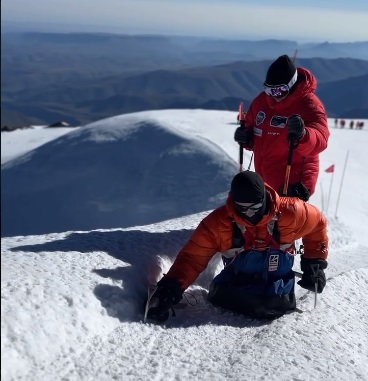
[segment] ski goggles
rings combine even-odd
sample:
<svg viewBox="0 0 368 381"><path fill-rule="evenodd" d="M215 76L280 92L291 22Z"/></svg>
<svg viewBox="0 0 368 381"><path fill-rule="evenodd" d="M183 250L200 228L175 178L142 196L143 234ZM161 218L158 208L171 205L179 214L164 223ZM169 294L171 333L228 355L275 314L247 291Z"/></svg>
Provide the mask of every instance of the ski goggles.
<svg viewBox="0 0 368 381"><path fill-rule="evenodd" d="M280 86L269 87L267 86L266 85L264 90L266 94L272 97L277 98L281 98L286 96L289 94L290 90L288 86L289 85L278 85Z"/></svg>
<svg viewBox="0 0 368 381"><path fill-rule="evenodd" d="M251 217L261 208L263 204L263 199L261 202L257 203L247 203L235 202L234 200L234 205L235 209L238 213L246 215L247 217Z"/></svg>
<svg viewBox="0 0 368 381"><path fill-rule="evenodd" d="M296 83L297 79L297 70L294 75L291 79L288 84L283 84L275 86L268 85L267 83L264 83L265 88L264 89L265 93L270 96L276 98L282 98L288 95L292 86Z"/></svg>

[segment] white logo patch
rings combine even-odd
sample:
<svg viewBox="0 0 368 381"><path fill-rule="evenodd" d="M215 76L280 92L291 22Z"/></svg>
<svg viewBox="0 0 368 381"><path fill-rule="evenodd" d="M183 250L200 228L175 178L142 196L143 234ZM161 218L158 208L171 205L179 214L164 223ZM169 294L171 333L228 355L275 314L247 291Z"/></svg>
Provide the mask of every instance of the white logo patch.
<svg viewBox="0 0 368 381"><path fill-rule="evenodd" d="M253 131L254 135L258 136L262 136L262 131L263 133L262 129L254 127L254 130Z"/></svg>
<svg viewBox="0 0 368 381"><path fill-rule="evenodd" d="M278 269L279 263L279 256L277 253L276 255L274 254L275 255L270 255L269 260L269 267L268 271L276 271Z"/></svg>

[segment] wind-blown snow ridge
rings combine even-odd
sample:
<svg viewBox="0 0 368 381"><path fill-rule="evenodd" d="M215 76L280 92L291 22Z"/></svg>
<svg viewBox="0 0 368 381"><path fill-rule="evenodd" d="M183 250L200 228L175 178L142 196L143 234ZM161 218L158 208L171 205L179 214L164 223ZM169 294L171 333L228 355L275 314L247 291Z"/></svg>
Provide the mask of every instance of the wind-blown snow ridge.
<svg viewBox="0 0 368 381"><path fill-rule="evenodd" d="M107 120L84 127L52 141L2 166L2 203L3 236L38 234L71 230L89 230L97 228L116 228L150 223L203 211L216 207L225 201L228 191L228 185L236 170L236 163L217 144L202 136L194 136L161 123L127 115ZM38 223L34 224L33 217L39 215Z"/></svg>

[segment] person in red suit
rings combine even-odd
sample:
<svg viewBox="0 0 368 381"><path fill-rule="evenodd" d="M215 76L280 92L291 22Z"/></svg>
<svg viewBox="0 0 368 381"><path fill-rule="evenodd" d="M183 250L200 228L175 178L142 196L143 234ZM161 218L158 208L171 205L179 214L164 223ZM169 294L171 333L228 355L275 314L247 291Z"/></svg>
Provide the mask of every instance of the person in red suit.
<svg viewBox="0 0 368 381"><path fill-rule="evenodd" d="M290 145L294 147L287 191L287 196L295 196L307 201L314 192L319 173L319 154L327 148L330 132L328 126L326 111L323 104L315 93L317 86L317 79L307 68L296 67L290 56L282 55L273 62L268 69L263 91L252 102L246 114L245 125L237 128L235 132L234 139L244 148L254 152L254 161L255 171L273 188L281 195L284 187L286 170L288 163L288 156Z"/></svg>

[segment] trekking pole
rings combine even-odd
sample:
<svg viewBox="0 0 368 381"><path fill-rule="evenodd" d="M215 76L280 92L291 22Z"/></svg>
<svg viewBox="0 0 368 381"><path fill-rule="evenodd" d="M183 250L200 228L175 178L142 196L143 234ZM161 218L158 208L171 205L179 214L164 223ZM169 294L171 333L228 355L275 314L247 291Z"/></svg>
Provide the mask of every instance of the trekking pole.
<svg viewBox="0 0 368 381"><path fill-rule="evenodd" d="M318 307L317 306L317 302L318 286L318 281L317 274L319 269L319 265L318 264L316 265L312 265L312 270L314 274L314 281L315 279L314 288L314 308ZM303 273L296 271L294 271L295 277L302 279L302 277ZM313 267L316 266L316 269Z"/></svg>
<svg viewBox="0 0 368 381"><path fill-rule="evenodd" d="M243 154L244 156L243 148L241 144L239 144L239 172L242 172L243 170Z"/></svg>
<svg viewBox="0 0 368 381"><path fill-rule="evenodd" d="M297 147L298 143L297 144L294 140L290 140L289 145L288 157L284 183L282 195L285 196L287 196L287 194L289 182L291 167L292 162L293 154L294 149Z"/></svg>
<svg viewBox="0 0 368 381"><path fill-rule="evenodd" d="M252 163L254 152L252 152L251 157L247 170L249 171Z"/></svg>
<svg viewBox="0 0 368 381"><path fill-rule="evenodd" d="M242 172L243 170L243 165L244 151L243 146L240 142L239 144L239 172ZM241 128L245 128L245 120L243 110L243 102L240 102L239 109L239 120L240 126Z"/></svg>
<svg viewBox="0 0 368 381"><path fill-rule="evenodd" d="M311 265L311 267L313 272L314 278L314 283L315 287L314 292L314 308L316 308L317 304L318 285L318 278L319 264L318 264Z"/></svg>

